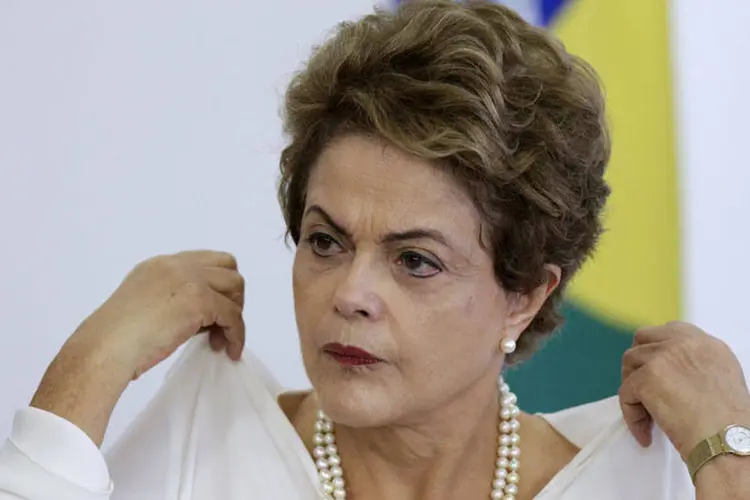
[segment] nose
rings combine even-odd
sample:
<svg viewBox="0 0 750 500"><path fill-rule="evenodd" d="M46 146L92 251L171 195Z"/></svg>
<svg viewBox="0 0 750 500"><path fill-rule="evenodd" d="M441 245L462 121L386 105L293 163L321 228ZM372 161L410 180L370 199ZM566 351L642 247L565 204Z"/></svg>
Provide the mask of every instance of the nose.
<svg viewBox="0 0 750 500"><path fill-rule="evenodd" d="M377 321L382 317L384 306L382 299L376 290L377 286L378 276L371 263L367 263L364 259L355 259L346 271L342 281L338 287L333 299L333 306L336 313L349 320L364 319L371 321Z"/></svg>

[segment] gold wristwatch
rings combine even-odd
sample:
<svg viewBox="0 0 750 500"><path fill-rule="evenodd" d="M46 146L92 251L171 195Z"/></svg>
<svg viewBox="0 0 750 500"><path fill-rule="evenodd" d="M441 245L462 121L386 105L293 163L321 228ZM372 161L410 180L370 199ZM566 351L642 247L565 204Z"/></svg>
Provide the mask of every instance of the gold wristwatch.
<svg viewBox="0 0 750 500"><path fill-rule="evenodd" d="M726 454L731 454L739 456L750 456L750 428L740 425L730 425L719 433L702 441L692 450L687 459L687 464L689 472L694 484L697 472L707 463L718 456Z"/></svg>

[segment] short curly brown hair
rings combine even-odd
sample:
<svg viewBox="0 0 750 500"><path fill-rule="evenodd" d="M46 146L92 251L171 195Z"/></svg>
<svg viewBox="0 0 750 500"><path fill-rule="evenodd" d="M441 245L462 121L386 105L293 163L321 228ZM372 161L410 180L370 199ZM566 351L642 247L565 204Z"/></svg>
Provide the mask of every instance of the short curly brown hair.
<svg viewBox="0 0 750 500"><path fill-rule="evenodd" d="M407 1L394 11L379 10L357 21L342 23L328 41L316 48L303 70L293 78L286 93L284 116L289 143L282 152L279 196L290 237L298 244L310 170L323 148L340 134L356 133L372 135L447 170L472 198L483 218L482 239L493 258L495 274L500 284L510 292L527 293L545 282L545 264L558 265L562 271L561 283L520 338L517 351L507 361L513 363L529 357L539 342L563 322L558 310L565 285L591 253L602 230L601 214L610 190L603 177L611 149L605 117L603 94L597 76L586 62L566 52L562 44L545 30L532 26L508 8L490 2Z"/></svg>

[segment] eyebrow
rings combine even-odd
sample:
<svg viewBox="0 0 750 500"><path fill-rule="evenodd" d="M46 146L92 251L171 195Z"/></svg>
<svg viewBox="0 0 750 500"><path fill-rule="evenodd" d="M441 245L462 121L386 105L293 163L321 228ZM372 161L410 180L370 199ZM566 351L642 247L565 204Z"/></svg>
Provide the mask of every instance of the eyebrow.
<svg viewBox="0 0 750 500"><path fill-rule="evenodd" d="M453 248L442 233L434 229L422 228L415 228L404 231L396 232L390 232L380 239L382 243L393 243L403 241L421 239L431 239L449 248ZM340 224L335 221L334 218L319 205L312 205L305 211L305 215L315 213L319 216L338 233L351 240L351 234Z"/></svg>

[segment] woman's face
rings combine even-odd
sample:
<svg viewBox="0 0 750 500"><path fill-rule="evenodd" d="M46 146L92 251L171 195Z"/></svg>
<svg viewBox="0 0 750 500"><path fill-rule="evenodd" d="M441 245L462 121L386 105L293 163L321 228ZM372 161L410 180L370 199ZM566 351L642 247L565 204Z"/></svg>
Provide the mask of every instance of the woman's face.
<svg viewBox="0 0 750 500"><path fill-rule="evenodd" d="M429 163L372 139L360 136L345 136L332 143L320 156L311 175L293 272L296 317L306 369L322 407L334 421L353 426L374 426L397 422L439 407L474 386L496 380L503 361L498 345L505 336L517 338L539 308L504 292L495 279L491 258L480 242L480 215L471 201L447 175ZM366 351L372 357L350 350L351 346Z"/></svg>

